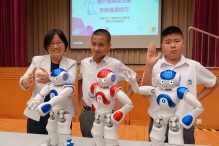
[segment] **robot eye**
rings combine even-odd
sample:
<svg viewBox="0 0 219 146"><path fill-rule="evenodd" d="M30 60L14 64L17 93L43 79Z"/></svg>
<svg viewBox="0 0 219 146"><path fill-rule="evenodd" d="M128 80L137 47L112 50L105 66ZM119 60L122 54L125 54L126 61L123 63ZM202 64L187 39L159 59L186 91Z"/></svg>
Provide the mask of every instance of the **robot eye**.
<svg viewBox="0 0 219 146"><path fill-rule="evenodd" d="M53 80L57 81L59 79L57 77Z"/></svg>
<svg viewBox="0 0 219 146"><path fill-rule="evenodd" d="M159 81L162 83L160 84L164 84L164 81L163 80Z"/></svg>
<svg viewBox="0 0 219 146"><path fill-rule="evenodd" d="M104 79L102 79L102 82L106 82L106 80Z"/></svg>
<svg viewBox="0 0 219 146"><path fill-rule="evenodd" d="M169 84L173 84L173 83L172 79L170 82L169 80Z"/></svg>

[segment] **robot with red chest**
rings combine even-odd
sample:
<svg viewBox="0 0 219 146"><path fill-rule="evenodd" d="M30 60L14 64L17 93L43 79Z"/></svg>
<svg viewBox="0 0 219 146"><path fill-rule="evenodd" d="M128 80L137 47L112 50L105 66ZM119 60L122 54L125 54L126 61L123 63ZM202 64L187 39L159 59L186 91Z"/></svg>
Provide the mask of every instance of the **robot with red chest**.
<svg viewBox="0 0 219 146"><path fill-rule="evenodd" d="M106 69L102 69L97 75L97 82L92 84L90 88L90 92L89 94L92 105L92 108L95 113L95 119L91 132L95 141L96 145L97 146L119 146L118 137L118 125L121 123L125 116L133 107L132 101L129 98L122 90L117 84L118 79L117 75L110 70ZM115 101L116 98L125 105L120 109L119 109L114 112L112 112L114 107Z"/></svg>

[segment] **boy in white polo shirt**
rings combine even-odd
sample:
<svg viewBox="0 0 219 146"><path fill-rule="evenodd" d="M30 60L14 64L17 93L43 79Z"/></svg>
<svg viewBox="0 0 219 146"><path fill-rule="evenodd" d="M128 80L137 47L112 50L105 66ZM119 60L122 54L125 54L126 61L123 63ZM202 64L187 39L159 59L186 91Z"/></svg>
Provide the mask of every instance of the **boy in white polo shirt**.
<svg viewBox="0 0 219 146"><path fill-rule="evenodd" d="M142 85L156 86L155 82L155 78L158 73L167 69L173 70L182 76L182 81L180 85L188 88L190 93L191 93L195 96L200 100L201 100L211 93L219 84L217 77L204 67L198 62L185 58L182 54L185 44L182 31L178 27L170 26L163 30L161 36L162 42L161 47L165 55L160 59L161 54L156 55L156 47L154 43L151 43L148 47L148 51L146 56L145 75L143 79ZM151 130L153 123L153 118L161 111L154 99L151 104L148 110L149 116L150 114L151 119L149 127L149 134ZM177 108L176 115L180 118L191 110L193 108L189 104L182 100ZM185 144L195 144L194 133L194 126L189 129L184 129L183 134ZM196 91L196 84L204 84L205 86L197 95ZM168 142L168 134L166 131L166 138L165 142Z"/></svg>
<svg viewBox="0 0 219 146"><path fill-rule="evenodd" d="M120 61L114 58L107 56L107 52L110 50L111 46L111 36L109 32L107 30L103 29L99 29L93 32L91 39L91 51L93 55L94 56L86 58L81 61L80 72L78 76L78 105L81 110L82 110L80 115L79 117L81 132L83 137L92 137L91 132L91 128L92 128L95 117L93 110L92 112L91 104L88 94L92 83L96 82L96 76L99 71L103 69L109 69L114 72L118 76L118 80L121 81L121 80L125 80L123 72L127 70L128 69L130 69ZM133 92L130 86L129 89L126 94L130 97L131 96ZM137 82L139 82L141 78L137 76ZM116 108L118 108L123 105L120 105ZM133 73L135 72L131 70Z"/></svg>

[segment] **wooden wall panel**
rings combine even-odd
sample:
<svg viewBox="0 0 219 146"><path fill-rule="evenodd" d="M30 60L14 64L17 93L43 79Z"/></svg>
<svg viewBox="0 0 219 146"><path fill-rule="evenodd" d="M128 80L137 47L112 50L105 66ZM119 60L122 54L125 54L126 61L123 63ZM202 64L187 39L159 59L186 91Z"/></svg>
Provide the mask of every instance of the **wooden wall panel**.
<svg viewBox="0 0 219 146"><path fill-rule="evenodd" d="M23 75L27 68L0 67L0 84L1 82L0 89L0 118L27 118L23 114L24 108L25 110L26 103L29 99L33 91L33 87L26 91L22 90L19 85L19 78ZM216 90L207 97L201 101L203 105L205 110L198 118L202 119L202 124L198 127L207 128L219 128L219 105L218 107L219 100L218 95L219 97L219 86ZM122 124L141 125L145 125L150 121L147 111L149 107L149 99L137 94L133 94L131 97L134 107L126 116ZM123 91L127 91L128 85L124 80L118 84L123 88ZM76 117L72 120L77 121L81 111L78 108ZM215 74L219 79L219 70L211 70ZM143 71L139 70L135 70L139 76L142 76ZM77 96L78 94L76 89L74 97L77 104ZM198 92L204 87L202 85L198 86ZM76 80L75 86L77 90L78 83Z"/></svg>

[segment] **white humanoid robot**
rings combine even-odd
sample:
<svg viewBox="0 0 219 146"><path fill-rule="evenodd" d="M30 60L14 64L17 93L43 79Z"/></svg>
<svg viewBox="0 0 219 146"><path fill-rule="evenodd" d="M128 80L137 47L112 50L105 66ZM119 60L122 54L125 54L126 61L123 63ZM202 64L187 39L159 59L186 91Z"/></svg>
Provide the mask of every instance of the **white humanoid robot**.
<svg viewBox="0 0 219 146"><path fill-rule="evenodd" d="M46 129L47 129L49 138L46 144L40 145L43 146L74 146L74 143L72 142L70 124L71 126L71 120L72 118L70 114L66 109L67 104L69 96L73 95L75 91L75 87L72 84L68 83L69 78L70 80L70 76L63 68L60 68L53 70L50 75L50 78L51 82L50 82L44 87L41 90L34 98L30 99L27 103L28 108L32 110L38 110L41 116L44 116L50 112L50 117L47 124ZM43 103L44 99L49 93L50 97L50 101L46 102Z"/></svg>
<svg viewBox="0 0 219 146"><path fill-rule="evenodd" d="M129 98L122 90L121 87L117 86L117 75L110 70L106 69L102 69L97 75L97 82L92 84L90 88L90 92L89 96L92 103L92 108L95 113L95 119L91 132L95 141L96 145L97 146L117 146L119 145L118 138L118 126L122 121L125 117L125 116L133 107L132 101ZM112 112L114 107L115 101L116 98L125 105L120 109L119 109L114 112Z"/></svg>
<svg viewBox="0 0 219 146"><path fill-rule="evenodd" d="M156 83L157 87L147 86L141 86L139 87L135 80L135 75L132 75L129 70L124 72L126 77L126 81L130 84L134 92L144 95L153 95L153 100L157 100L156 101L161 110L160 114L154 119L154 123L150 134L150 138L152 142L152 146L164 146L166 128L169 123L168 143L171 145L184 145L183 134L183 127L187 129L191 127L194 123L196 117L202 113L204 109L201 104L196 97L191 94L186 87L180 86L181 76L175 72L171 70L166 70L157 75L156 79ZM190 112L185 115L179 120L175 114L177 106L181 100L185 100L189 104L194 107L191 112Z"/></svg>

